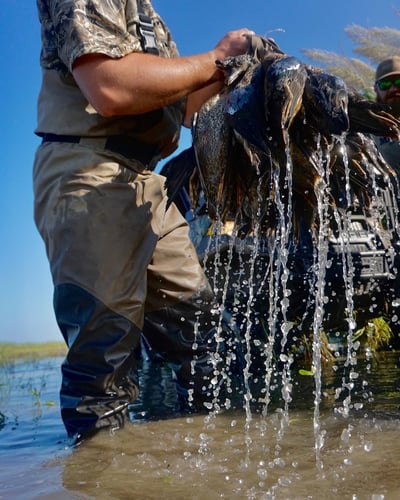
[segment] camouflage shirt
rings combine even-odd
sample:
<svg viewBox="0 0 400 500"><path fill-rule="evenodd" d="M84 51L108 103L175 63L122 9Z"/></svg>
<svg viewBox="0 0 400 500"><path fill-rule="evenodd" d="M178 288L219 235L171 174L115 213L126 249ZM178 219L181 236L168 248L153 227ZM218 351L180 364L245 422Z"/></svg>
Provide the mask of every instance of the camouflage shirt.
<svg viewBox="0 0 400 500"><path fill-rule="evenodd" d="M106 118L100 116L86 100L75 82L71 71L74 61L84 54L101 53L113 58L119 58L136 51L143 51L139 29L139 17L137 3L141 3L142 11L152 19L159 54L163 57L176 57L178 53L174 42L166 25L152 7L150 0L37 0L38 12L41 25L42 46L40 59L43 72L42 85L38 102L38 123L36 132L86 136L105 136L121 134L132 136L141 141L160 144L165 155L176 149L183 113L184 103L180 102L158 111L141 115Z"/></svg>

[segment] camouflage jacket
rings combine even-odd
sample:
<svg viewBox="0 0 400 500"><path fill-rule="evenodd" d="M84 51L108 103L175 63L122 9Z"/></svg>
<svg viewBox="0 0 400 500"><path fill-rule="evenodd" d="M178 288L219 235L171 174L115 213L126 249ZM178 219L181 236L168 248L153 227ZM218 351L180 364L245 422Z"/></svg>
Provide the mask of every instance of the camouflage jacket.
<svg viewBox="0 0 400 500"><path fill-rule="evenodd" d="M139 27L139 16L137 2L141 2L142 12L151 18L154 28L156 44L161 57L176 57L178 53L170 32L160 16L154 11L150 0L37 0L41 31L42 44L40 61L43 71L43 80L38 102L38 122L36 133L40 134L47 133L87 136L130 135L145 142L154 141L160 143L165 155L169 154L176 148L184 107L183 101L154 112L138 116L124 116L117 119L101 117L89 104L74 81L71 69L75 60L82 55L94 53L101 53L113 58L119 58L135 51L143 51Z"/></svg>

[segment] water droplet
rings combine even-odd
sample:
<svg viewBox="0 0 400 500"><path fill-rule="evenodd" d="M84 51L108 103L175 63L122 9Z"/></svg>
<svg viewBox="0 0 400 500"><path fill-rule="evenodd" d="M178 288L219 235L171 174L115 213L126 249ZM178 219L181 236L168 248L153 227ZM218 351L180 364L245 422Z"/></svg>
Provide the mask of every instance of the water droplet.
<svg viewBox="0 0 400 500"><path fill-rule="evenodd" d="M267 479L268 475L268 473L266 469L261 468L257 470L257 475L258 475L260 479Z"/></svg>
<svg viewBox="0 0 400 500"><path fill-rule="evenodd" d="M341 436L341 440L345 442L348 442L351 436L351 431L350 433L349 429L343 429Z"/></svg>
<svg viewBox="0 0 400 500"><path fill-rule="evenodd" d="M364 445L364 449L366 452L370 452L373 448L373 443L371 442L365 442Z"/></svg>
<svg viewBox="0 0 400 500"><path fill-rule="evenodd" d="M278 479L278 482L280 486L290 486L292 482L290 478L288 477L282 477Z"/></svg>

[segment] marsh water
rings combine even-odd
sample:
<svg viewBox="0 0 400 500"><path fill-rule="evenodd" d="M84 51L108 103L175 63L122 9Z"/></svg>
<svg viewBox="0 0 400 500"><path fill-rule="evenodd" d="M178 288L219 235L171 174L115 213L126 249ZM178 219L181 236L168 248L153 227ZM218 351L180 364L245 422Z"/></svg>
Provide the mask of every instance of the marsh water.
<svg viewBox="0 0 400 500"><path fill-rule="evenodd" d="M386 351L357 359L358 378L352 390L352 400L346 413L333 392L342 376L342 368L338 362L336 370L327 369L322 378L322 398L319 408L319 429L323 442L316 454L313 377L294 374L292 399L287 419L281 405L271 405L267 414L252 408L251 419L242 408L206 414L174 414L172 410L176 396L168 367L157 365L141 371L142 397L132 410L132 422L113 434L104 431L73 449L67 441L59 414L58 397L61 357L9 364L1 368L0 431L0 498L66 498L215 499L219 498L278 499L334 498L353 499L398 499L400 494L399 352Z"/></svg>
<svg viewBox="0 0 400 500"><path fill-rule="evenodd" d="M238 242L234 230L226 241L217 227L214 239L208 237L203 257L210 279L221 305L221 322L233 317L231 343L226 342L227 352L240 368L237 373L231 372L229 363L214 376L228 376L227 394L220 393L216 385L213 402L201 413L181 412L171 369L165 364L144 358L139 372L141 396L130 408L130 421L118 432L103 431L74 447L67 439L60 417L58 394L61 378L61 358L10 363L0 367L0 498L81 499L233 499L347 499L394 500L400 498L400 370L400 353L386 344L386 349L372 349L369 344L358 340L357 320L363 308L367 319L377 319L389 302L391 322L398 325L398 278L386 269L386 253L379 247L368 248L371 232L366 219L353 219L346 213L333 212L340 226L347 230L345 237L329 239L330 217L322 188L319 209L318 252L291 254L291 212L279 205L281 223L274 238L262 238L256 226L248 249L245 240ZM365 330L367 337L374 329L381 333L386 330L380 323ZM387 283L396 282L396 294L388 293ZM325 345L322 333L331 327L331 335ZM336 245L341 249L332 256L332 248Z"/></svg>
<svg viewBox="0 0 400 500"><path fill-rule="evenodd" d="M130 407L130 421L118 432L103 431L75 447L68 441L61 421L58 394L61 378L62 357L11 363L0 366L0 498L81 499L220 499L347 499L394 500L400 498L400 370L400 352L391 348L371 349L368 343L358 341L353 311L362 307L357 294L364 282L355 289L354 266L348 265L343 277L345 289L329 290L332 275L337 282L339 274L328 274L334 267L328 257L329 249L321 243L318 256L316 286L309 290L304 275L300 272L300 283L289 280L288 238L282 237L283 246L273 249L277 265L269 266L260 241L247 252L234 254L230 238L224 252L219 247L210 269L216 269L214 283L216 293L234 314L237 325L241 319L243 338L227 347L243 353L239 380L229 379L229 393L223 405L215 402L202 413L181 412L171 369L165 364L143 359L140 371L140 399ZM290 314L289 302L301 311L305 303L299 291L305 289L313 297L309 339L303 342L301 329L296 329ZM326 363L323 345L324 318L335 318L349 325L345 333L337 331L327 339L331 357ZM375 271L372 279L367 276L370 287L365 295L368 311L373 315L383 291ZM368 254L368 263L375 266L380 253L377 248ZM346 298L345 309L334 298ZM264 308L266 296L268 301L267 315ZM224 268L228 278L220 276ZM392 301L396 311L399 301ZM300 342L291 345L294 337Z"/></svg>

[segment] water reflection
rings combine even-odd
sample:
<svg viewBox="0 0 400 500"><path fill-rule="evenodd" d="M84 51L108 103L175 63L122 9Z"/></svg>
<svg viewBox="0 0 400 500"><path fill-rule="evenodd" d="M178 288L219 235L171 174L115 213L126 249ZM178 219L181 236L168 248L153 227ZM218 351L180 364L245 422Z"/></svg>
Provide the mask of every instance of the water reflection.
<svg viewBox="0 0 400 500"><path fill-rule="evenodd" d="M191 498L195 499L214 498L322 498L335 498L339 494L347 498L396 498L394 494L398 493L398 462L400 455L398 440L398 421L375 419L349 419L345 422L339 417L330 416L322 419L326 434L323 471L317 471L315 467L315 453L313 445L312 415L302 412L293 412L284 440L277 442L276 434L280 427L280 414L276 413L267 418L255 418L246 434L243 433L244 419L242 414L222 414L210 421L199 416L166 421L161 424L154 422L131 426L113 436L98 436L66 459L63 474L63 487L73 494L82 494L90 498L126 498L135 496L141 498ZM250 454L245 440L251 440Z"/></svg>
<svg viewBox="0 0 400 500"><path fill-rule="evenodd" d="M254 397L250 422L242 408L215 414L179 415L176 411L176 395L170 370L164 365L146 366L142 378L142 399L132 409L133 423L113 434L102 432L76 449L69 449L59 415L58 398L60 359L21 364L1 369L2 384L7 380L7 390L3 387L0 410L6 417L0 433L0 454L2 465L0 472L0 498L80 498L202 499L231 498L278 499L335 498L339 495L349 499L398 499L400 492L398 465L400 457L399 422L399 352L381 352L371 359L360 352L355 371L359 375L355 380L348 412L343 411L346 395L336 391L345 375L345 360L338 360L332 368L323 370L322 398L320 408L320 431L324 437L321 452L322 468L317 469L313 422L314 381L312 376L302 376L293 368L293 389L288 422L278 396L279 387L266 415Z"/></svg>

